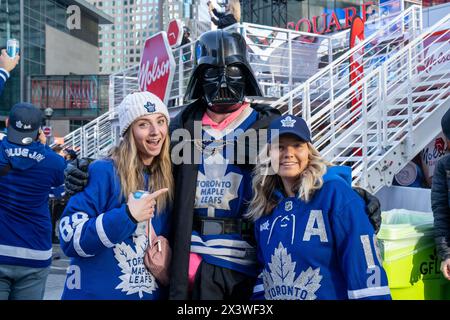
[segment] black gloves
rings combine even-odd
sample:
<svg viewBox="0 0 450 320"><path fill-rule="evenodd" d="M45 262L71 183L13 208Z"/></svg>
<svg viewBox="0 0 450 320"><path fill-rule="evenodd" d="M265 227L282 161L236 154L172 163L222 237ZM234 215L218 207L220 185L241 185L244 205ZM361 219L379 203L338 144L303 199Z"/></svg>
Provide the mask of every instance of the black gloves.
<svg viewBox="0 0 450 320"><path fill-rule="evenodd" d="M353 187L354 192L355 191L362 197L366 204L366 210L370 221L375 230L375 234L377 234L380 228L381 224L381 209L379 199L374 196L364 189L359 187Z"/></svg>
<svg viewBox="0 0 450 320"><path fill-rule="evenodd" d="M88 165L94 160L87 158L83 158L81 159L77 159L69 163L66 168L64 172L65 178L65 190L67 195L71 196L83 190L88 182Z"/></svg>

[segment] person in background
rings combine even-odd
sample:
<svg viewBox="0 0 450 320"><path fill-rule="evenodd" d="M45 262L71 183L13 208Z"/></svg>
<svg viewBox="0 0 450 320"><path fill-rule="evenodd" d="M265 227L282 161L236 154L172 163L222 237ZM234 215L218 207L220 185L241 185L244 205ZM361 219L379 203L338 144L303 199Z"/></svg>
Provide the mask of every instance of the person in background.
<svg viewBox="0 0 450 320"><path fill-rule="evenodd" d="M334 166L323 159L319 153L312 145L309 128L303 119L295 116L286 115L272 121L269 127L268 147L271 161L267 163L259 162L254 171L253 184L253 197L246 216L255 222L255 238L261 270L254 292L254 299L281 300L307 300L376 299L391 300L386 274L381 265L374 230L365 213L365 203L351 187L351 168L342 166ZM275 174L268 175L268 163Z"/></svg>
<svg viewBox="0 0 450 320"><path fill-rule="evenodd" d="M63 157L64 157L65 153L64 154L64 149L62 145L56 144L58 145L53 146L52 149L54 152Z"/></svg>
<svg viewBox="0 0 450 320"><path fill-rule="evenodd" d="M10 73L17 65L19 63L20 57L21 56L17 55L13 58L9 57L5 49L3 49L2 51L1 49L0 62L0 95L2 94L6 82L10 76Z"/></svg>
<svg viewBox="0 0 450 320"><path fill-rule="evenodd" d="M241 14L241 9L240 5L239 0L229 0L228 4L226 5L226 9L225 13L218 12L214 7L211 1L207 2L209 12L212 22L216 25L218 29L223 29L236 23L240 22Z"/></svg>
<svg viewBox="0 0 450 320"><path fill-rule="evenodd" d="M64 172L65 164L64 159L52 151L46 144L45 136L40 128L42 117L41 111L36 107L27 103L18 103L11 109L7 123L7 136L0 143L0 209L0 300L38 300L43 298L44 294L46 281L50 268L52 254L51 223L48 202L51 187L60 186L64 181Z"/></svg>
<svg viewBox="0 0 450 320"><path fill-rule="evenodd" d="M89 167L89 182L83 191L71 197L60 221L59 230L61 247L66 255L72 258L62 297L63 300L84 299L108 299L151 300L167 298L167 288L157 281L144 265L144 255L148 242L146 228L150 219L156 234L167 236L169 232L169 205L172 201L173 189L172 168L169 151L170 141L168 131L170 118L166 105L156 96L149 92L137 92L126 96L118 107L121 140L118 146L112 149L108 157L94 162ZM137 199L132 194L140 190L151 192L148 196Z"/></svg>
<svg viewBox="0 0 450 320"><path fill-rule="evenodd" d="M434 219L434 232L438 255L442 261L441 264L441 271L444 277L448 280L450 280L450 200L449 196L450 192L450 156L448 153L438 161L433 176L431 194L431 202ZM450 108L444 115L441 121L442 130L446 139L446 144L448 147L450 140Z"/></svg>
<svg viewBox="0 0 450 320"><path fill-rule="evenodd" d="M75 150L71 149L65 149L64 152L64 160L65 158L66 162L70 162L77 159L77 154Z"/></svg>
<svg viewBox="0 0 450 320"><path fill-rule="evenodd" d="M65 191L64 184L57 187L52 187L49 196L49 206L52 219L52 243L59 243L57 236L57 223L64 209L67 202L67 198L65 196ZM62 145L58 144L52 147L52 149L54 152L64 158L66 154Z"/></svg>
<svg viewBox="0 0 450 320"><path fill-rule="evenodd" d="M183 55L182 60L184 64L184 68L185 70L190 68L191 66L190 59L191 61L191 47L189 45L182 49L182 51ZM183 29L184 31L182 40L181 45L182 46L187 45L185 44L191 43L190 35L190 31L188 27L184 26Z"/></svg>

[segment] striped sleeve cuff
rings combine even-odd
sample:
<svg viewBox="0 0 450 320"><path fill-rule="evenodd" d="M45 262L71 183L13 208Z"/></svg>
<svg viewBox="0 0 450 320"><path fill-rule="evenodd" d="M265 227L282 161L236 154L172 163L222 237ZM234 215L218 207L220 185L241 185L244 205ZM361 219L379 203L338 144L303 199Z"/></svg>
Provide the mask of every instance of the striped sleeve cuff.
<svg viewBox="0 0 450 320"><path fill-rule="evenodd" d="M3 78L4 81L6 81L10 76L9 72L4 69L5 68L0 68L0 77Z"/></svg>
<svg viewBox="0 0 450 320"><path fill-rule="evenodd" d="M351 299L359 299L373 297L381 296L390 295L390 289L387 285L382 287L375 287L367 288L356 290L349 290L348 293L348 298Z"/></svg>

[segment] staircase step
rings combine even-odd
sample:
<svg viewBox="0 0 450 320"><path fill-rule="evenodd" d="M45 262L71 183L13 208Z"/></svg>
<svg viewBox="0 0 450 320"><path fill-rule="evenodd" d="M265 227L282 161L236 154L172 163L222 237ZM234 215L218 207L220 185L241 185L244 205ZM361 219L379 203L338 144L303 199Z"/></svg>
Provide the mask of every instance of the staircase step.
<svg viewBox="0 0 450 320"><path fill-rule="evenodd" d="M341 163L346 162L351 162L355 163L356 162L361 162L363 161L363 157L361 156L340 156L332 159L333 162L337 162ZM377 156L370 160L373 161L377 161L382 156Z"/></svg>
<svg viewBox="0 0 450 320"><path fill-rule="evenodd" d="M412 107L418 109L428 107L431 105L429 104L438 104L445 101L446 99L444 98L442 99L436 99L430 102L431 101L427 101L417 102L412 103ZM407 102L403 103L398 103L394 105L386 105L386 109L389 111L396 110L407 110L408 104Z"/></svg>
<svg viewBox="0 0 450 320"><path fill-rule="evenodd" d="M445 78L436 80L432 80L426 79L428 80L421 81L413 85L412 89L414 90L412 91L418 91L423 90L430 87L442 87L448 85L449 80L450 76L449 78Z"/></svg>

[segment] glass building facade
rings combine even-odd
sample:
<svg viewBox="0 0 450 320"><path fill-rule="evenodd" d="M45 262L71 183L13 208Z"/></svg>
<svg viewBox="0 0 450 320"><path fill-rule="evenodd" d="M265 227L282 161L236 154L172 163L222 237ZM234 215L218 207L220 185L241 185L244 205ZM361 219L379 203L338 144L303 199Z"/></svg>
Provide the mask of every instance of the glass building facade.
<svg viewBox="0 0 450 320"><path fill-rule="evenodd" d="M70 30L67 26L67 21L70 14L67 13L68 6L72 4L77 4L77 1L55 0L4 0L0 2L0 47L5 49L7 39L14 38L20 40L20 47L21 59L19 64L11 73L11 78L7 81L3 95L0 98L0 116L8 115L9 110L16 102L27 100L27 93L28 77L36 75L45 75L46 69L46 25L84 41L94 46L98 46L98 29L99 19L91 14L86 14L85 10L81 12L81 24L80 29L74 29Z"/></svg>
<svg viewBox="0 0 450 320"><path fill-rule="evenodd" d="M48 106L52 106L54 113L53 117L60 119L72 119L82 117L96 118L108 110L109 102L109 76L105 75L70 75L68 76L31 76L29 82L29 95L31 98L31 103L36 106L44 109Z"/></svg>
<svg viewBox="0 0 450 320"><path fill-rule="evenodd" d="M102 26L100 32L100 73L105 74L113 73L127 68L133 66L139 62L141 54L141 50L147 38L158 31L162 30L160 8L161 2L158 0L87 0L92 4L115 19L113 25Z"/></svg>

